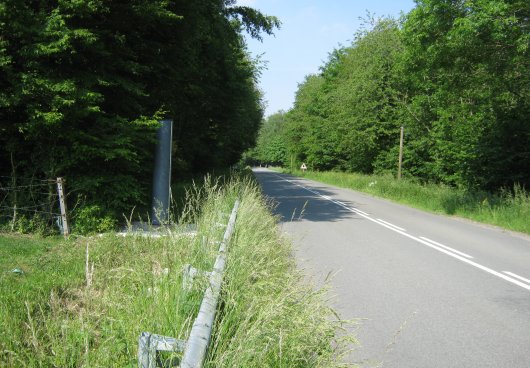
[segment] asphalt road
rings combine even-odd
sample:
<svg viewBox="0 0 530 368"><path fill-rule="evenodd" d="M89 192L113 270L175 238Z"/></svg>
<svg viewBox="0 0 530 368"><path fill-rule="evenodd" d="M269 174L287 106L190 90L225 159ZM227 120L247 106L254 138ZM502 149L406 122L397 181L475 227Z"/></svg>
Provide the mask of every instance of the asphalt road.
<svg viewBox="0 0 530 368"><path fill-rule="evenodd" d="M331 273L331 287L335 295L334 306L343 319L357 319L356 333L359 343L348 359L362 367L413 367L418 368L441 367L487 367L530 368L530 238L472 222L430 214L356 192L256 168L255 174L262 186L264 194L277 202L276 213L281 216L280 227L295 241L297 262L318 285Z"/></svg>

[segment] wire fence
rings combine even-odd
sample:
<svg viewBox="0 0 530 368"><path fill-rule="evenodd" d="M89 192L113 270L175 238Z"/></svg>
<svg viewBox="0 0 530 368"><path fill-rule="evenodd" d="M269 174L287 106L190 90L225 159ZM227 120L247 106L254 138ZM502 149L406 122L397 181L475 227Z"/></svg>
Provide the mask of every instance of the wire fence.
<svg viewBox="0 0 530 368"><path fill-rule="evenodd" d="M0 176L0 227L13 231L34 231L36 226L42 229L45 227L52 228L56 223L60 229L61 224L60 220L61 214L59 206L59 197L57 191L57 180L26 178L15 178L7 176Z"/></svg>

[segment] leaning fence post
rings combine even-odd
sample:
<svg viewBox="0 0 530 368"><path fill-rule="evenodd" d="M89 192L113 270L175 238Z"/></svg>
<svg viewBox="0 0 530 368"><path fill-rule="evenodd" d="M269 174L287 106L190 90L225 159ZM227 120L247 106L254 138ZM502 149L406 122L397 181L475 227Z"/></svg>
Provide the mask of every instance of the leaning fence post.
<svg viewBox="0 0 530 368"><path fill-rule="evenodd" d="M66 203L64 193L64 185L63 178L59 177L57 179L57 188L58 192L61 214L62 224L63 234L66 238L69 234L69 227L68 227Z"/></svg>

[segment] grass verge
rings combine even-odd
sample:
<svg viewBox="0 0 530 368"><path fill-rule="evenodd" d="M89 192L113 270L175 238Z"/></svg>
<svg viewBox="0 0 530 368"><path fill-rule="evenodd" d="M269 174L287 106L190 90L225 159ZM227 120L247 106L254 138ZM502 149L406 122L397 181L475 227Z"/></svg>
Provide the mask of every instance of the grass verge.
<svg viewBox="0 0 530 368"><path fill-rule="evenodd" d="M457 216L488 224L499 226L509 230L530 234L530 194L517 185L511 190L503 190L496 194L489 193L482 191L470 191L437 184L425 184L409 179L396 180L393 176L367 175L353 173L331 172L306 172L297 171L288 173L344 188L352 189L380 197L385 198L417 208L437 213ZM287 170L277 169L287 173Z"/></svg>
<svg viewBox="0 0 530 368"><path fill-rule="evenodd" d="M236 196L242 198L233 240L229 246L227 265L217 319L205 367L341 367L340 354L347 349L350 340L347 336L336 338L343 325L327 304L324 290L316 291L304 284L291 256L291 246L281 237L256 185L248 180L233 180L223 185L210 181L203 187L195 189L186 206L183 218L197 223L197 234L191 237L176 230L170 236L159 238L132 236L124 238L111 234L100 237L69 239L44 239L7 235L0 235L0 321L4 329L0 337L0 366L19 367L137 367L137 337L144 331L186 339L198 310L207 281L205 277L196 279L191 290L183 290L182 271L187 263L204 270L211 270L224 229L219 223L226 223ZM24 274L9 272L15 268L21 269Z"/></svg>

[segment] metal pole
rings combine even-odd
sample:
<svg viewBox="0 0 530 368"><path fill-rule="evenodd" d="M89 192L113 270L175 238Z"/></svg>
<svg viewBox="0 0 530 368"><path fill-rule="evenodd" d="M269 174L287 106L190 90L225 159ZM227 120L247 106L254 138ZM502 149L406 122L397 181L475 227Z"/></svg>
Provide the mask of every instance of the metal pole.
<svg viewBox="0 0 530 368"><path fill-rule="evenodd" d="M64 193L64 184L63 180L60 176L58 179L57 177L57 188L58 192L61 214L62 226L63 234L66 238L69 234L69 230L66 212L67 212L66 205L66 203Z"/></svg>
<svg viewBox="0 0 530 368"><path fill-rule="evenodd" d="M401 125L400 136L400 142L399 155L398 172L398 176L397 177L399 181L401 179L402 167L403 149L404 128L403 125L402 127Z"/></svg>
<svg viewBox="0 0 530 368"><path fill-rule="evenodd" d="M157 132L157 146L155 156L155 164L153 176L153 189L151 213L151 217L153 225L160 225L169 222L170 181L171 179L171 162L172 140L172 133L173 121L169 119L160 121L161 125Z"/></svg>

